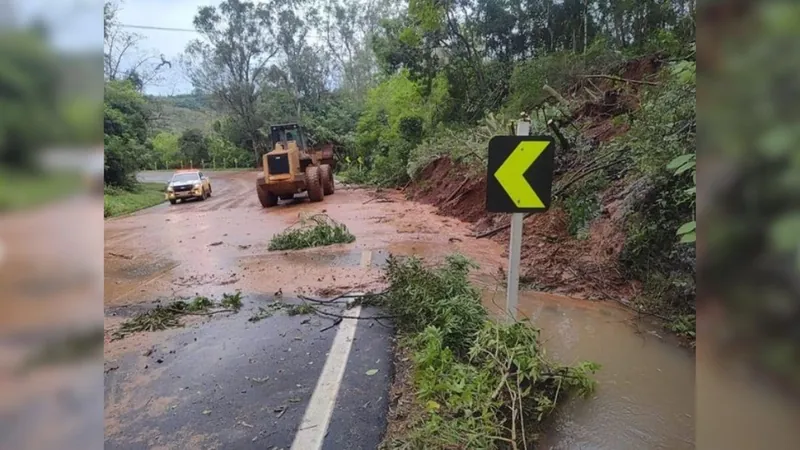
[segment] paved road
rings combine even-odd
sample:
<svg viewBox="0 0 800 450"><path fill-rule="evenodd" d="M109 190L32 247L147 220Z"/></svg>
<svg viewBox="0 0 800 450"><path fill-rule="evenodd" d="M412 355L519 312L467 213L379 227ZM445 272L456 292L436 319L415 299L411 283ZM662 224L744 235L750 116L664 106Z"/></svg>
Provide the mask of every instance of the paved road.
<svg viewBox="0 0 800 450"><path fill-rule="evenodd" d="M255 172L211 173L215 196L207 200L174 205L165 204L105 223L106 386L105 409L106 448L212 448L375 449L383 436L388 408L393 338L391 323L346 319L332 328L332 319L315 315L290 316L280 311L259 322L247 321L255 312L277 300L290 304L299 303L301 294L326 299L345 292L382 290L382 266L389 253L438 257L459 249L461 241L448 238L469 232L460 223L434 215L430 207L405 202L396 193L392 202L370 202L370 192L358 190L339 190L323 202L313 204L304 199L262 210L255 194ZM143 333L112 341L111 334L122 321L136 313L179 297L201 295L217 298L238 289L243 294L244 306L240 313L186 318L186 327L153 333ZM267 252L270 237L298 221L298 215L324 213L347 225L357 237L356 243L290 252ZM347 309L340 303L326 307L327 312L365 317L378 311ZM140 173L140 179L160 182L167 173ZM485 255L497 255L494 244L486 243Z"/></svg>

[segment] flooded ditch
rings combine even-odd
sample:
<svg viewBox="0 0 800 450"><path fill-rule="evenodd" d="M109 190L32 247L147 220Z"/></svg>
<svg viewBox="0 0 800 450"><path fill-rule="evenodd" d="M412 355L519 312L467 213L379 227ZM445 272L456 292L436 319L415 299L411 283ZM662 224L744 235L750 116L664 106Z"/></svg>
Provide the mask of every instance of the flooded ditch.
<svg viewBox="0 0 800 450"><path fill-rule="evenodd" d="M643 449L695 449L695 362L693 354L673 341L657 326L635 318L627 311L608 303L595 302L536 292L522 291L519 297L520 318L526 317L541 330L542 343L551 358L567 365L588 359L602 366L595 376L599 387L589 399L570 399L557 413L540 445L544 449L638 450ZM505 290L484 287L484 303L493 314L501 317L505 298Z"/></svg>

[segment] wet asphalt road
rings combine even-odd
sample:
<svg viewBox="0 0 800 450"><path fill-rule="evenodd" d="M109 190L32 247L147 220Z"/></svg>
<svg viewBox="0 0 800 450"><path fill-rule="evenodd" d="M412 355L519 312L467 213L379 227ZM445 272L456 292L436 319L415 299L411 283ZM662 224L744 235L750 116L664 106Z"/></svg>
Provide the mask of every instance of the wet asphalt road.
<svg viewBox="0 0 800 450"><path fill-rule="evenodd" d="M481 261L482 254L495 259L499 252L492 242L465 244L451 237L468 233L464 224L435 215L431 207L404 201L398 192L391 201L375 202L369 191L340 189L317 204L301 199L267 209L260 208L255 192L256 172L208 172L215 192L209 200L161 205L105 222L105 444L108 449L193 448L376 449L383 436L389 404L388 393L392 378L393 331L390 323L347 319L331 329L332 319L316 315L289 316L282 310L259 322L248 321L255 311L278 298L284 303L297 303L301 294L325 299L344 293L383 290L382 269L388 254L415 254L434 259L455 251L470 253L492 273L496 260ZM124 319L159 303L201 295L219 300L223 293L242 292L244 307L239 313L185 318L185 327L112 340L111 335ZM288 252L271 252L266 249L272 236L297 222L300 216L321 213L347 225L357 239L355 243ZM166 182L170 173L140 173L141 181ZM336 314L356 314L340 305L325 306ZM378 312L365 309L359 313L363 317Z"/></svg>
<svg viewBox="0 0 800 450"><path fill-rule="evenodd" d="M144 354L129 354L117 361L118 368L107 373L105 391L107 404L123 401L129 404L115 419L118 432L106 438L106 449L130 449L151 448L163 445L169 448L234 448L239 449L290 448L311 399L336 333L336 328L320 332L332 322L315 316L289 316L279 313L255 323L246 320L259 305L266 306L274 300L268 297L249 297L244 300L250 307L230 316L214 318L169 336ZM391 328L365 322L357 327L352 346L322 448L327 449L376 449L383 435L391 376ZM145 376L127 377L132 373L145 373ZM360 315L367 316L377 312L366 310ZM370 376L365 374L377 368L377 374Z"/></svg>

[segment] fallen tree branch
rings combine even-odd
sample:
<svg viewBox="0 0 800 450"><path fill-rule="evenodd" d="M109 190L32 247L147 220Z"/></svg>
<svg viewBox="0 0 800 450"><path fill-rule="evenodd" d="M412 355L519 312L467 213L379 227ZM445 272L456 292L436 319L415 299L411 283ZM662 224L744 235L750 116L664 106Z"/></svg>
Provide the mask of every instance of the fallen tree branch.
<svg viewBox="0 0 800 450"><path fill-rule="evenodd" d="M597 102L600 98L598 95L591 91L588 87L584 86L584 89L587 94L593 99L591 100Z"/></svg>
<svg viewBox="0 0 800 450"><path fill-rule="evenodd" d="M191 312L183 310L176 309L170 308L165 308L165 310L176 313L177 314L188 315L207 316L219 313L228 312L237 312L232 309L226 309L218 310L207 312Z"/></svg>
<svg viewBox="0 0 800 450"><path fill-rule="evenodd" d="M398 316L366 316L368 317L342 315L320 310L321 309L314 308L316 313L333 317L343 319L366 320L392 319L396 319Z"/></svg>
<svg viewBox="0 0 800 450"><path fill-rule="evenodd" d="M299 298L303 300L317 303L324 304L332 303L345 297L348 294L341 294L341 295L334 297L330 299L318 299L309 297L302 295L298 295L298 299Z"/></svg>
<svg viewBox="0 0 800 450"><path fill-rule="evenodd" d="M466 184L469 180L470 179L469 177L465 177L463 181L443 203L446 204L452 200Z"/></svg>
<svg viewBox="0 0 800 450"><path fill-rule="evenodd" d="M352 293L344 293L330 299L319 299L306 296L302 295L298 295L298 298L308 301L322 304L326 304L331 303L344 298L351 298L355 299L358 298L384 296L387 292L382 290L381 292L373 293L354 294Z"/></svg>
<svg viewBox="0 0 800 450"><path fill-rule="evenodd" d="M108 252L108 255L117 257L129 260L133 259L133 257L129 255L121 254L120 253Z"/></svg>
<svg viewBox="0 0 800 450"><path fill-rule="evenodd" d="M553 120L549 120L546 122L557 138L563 150L567 150L571 149L571 145L563 134Z"/></svg>
<svg viewBox="0 0 800 450"><path fill-rule="evenodd" d="M657 86L661 84L659 83L650 81L642 80L637 80L627 79L615 76L610 75L598 74L594 74L592 75L582 75L581 78L596 78L607 79L621 82L625 82L635 84L643 84Z"/></svg>
<svg viewBox="0 0 800 450"><path fill-rule="evenodd" d="M593 167L584 171L572 178L567 182L555 189L552 195L554 197L559 194L578 181L595 172L605 169L623 161L616 159L604 164Z"/></svg>
<svg viewBox="0 0 800 450"><path fill-rule="evenodd" d="M543 86L543 90L559 101L561 103L567 107L569 108L570 106L569 102L558 92L553 88L546 84Z"/></svg>
<svg viewBox="0 0 800 450"><path fill-rule="evenodd" d="M323 332L328 330L340 324L343 320L342 318L336 318L331 325L328 326L320 330L320 332Z"/></svg>

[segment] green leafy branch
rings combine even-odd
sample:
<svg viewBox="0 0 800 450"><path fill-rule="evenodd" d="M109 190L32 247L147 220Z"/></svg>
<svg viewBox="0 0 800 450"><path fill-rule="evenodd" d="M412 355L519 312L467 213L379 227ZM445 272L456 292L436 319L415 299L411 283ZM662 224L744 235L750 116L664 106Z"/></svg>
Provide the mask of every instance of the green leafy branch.
<svg viewBox="0 0 800 450"><path fill-rule="evenodd" d="M679 176L689 171L692 173L692 186L684 191L692 197L693 203L696 197L696 155L692 153L682 155L675 158L667 165L667 169L672 170L675 175ZM676 233L680 238L680 243L694 243L696 240L696 219L686 223L679 227Z"/></svg>

